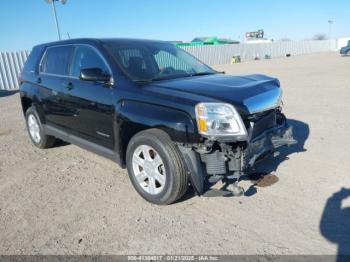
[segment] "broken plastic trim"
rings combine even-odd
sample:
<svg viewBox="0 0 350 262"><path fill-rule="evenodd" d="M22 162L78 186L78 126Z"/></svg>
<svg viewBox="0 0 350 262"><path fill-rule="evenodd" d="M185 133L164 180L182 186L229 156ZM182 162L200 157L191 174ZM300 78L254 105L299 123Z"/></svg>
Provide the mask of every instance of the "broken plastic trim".
<svg viewBox="0 0 350 262"><path fill-rule="evenodd" d="M242 150L238 145L227 145L230 149L228 156L226 153L227 161L227 169L224 175L225 177L229 177L233 176L237 178L237 182L241 174L256 163L258 159L265 155L274 152L278 147L292 145L297 143L292 134L292 126L288 126L286 122L283 125L273 128L267 130L249 142L247 148ZM191 146L178 145L186 165L190 180L196 192L200 195L204 194L207 189L205 185L209 179L209 175L218 175L216 174L208 174L205 164L201 161L200 154L194 151ZM224 152L220 152L220 154L225 154ZM218 152L214 151L217 156ZM208 169L212 171L212 168Z"/></svg>

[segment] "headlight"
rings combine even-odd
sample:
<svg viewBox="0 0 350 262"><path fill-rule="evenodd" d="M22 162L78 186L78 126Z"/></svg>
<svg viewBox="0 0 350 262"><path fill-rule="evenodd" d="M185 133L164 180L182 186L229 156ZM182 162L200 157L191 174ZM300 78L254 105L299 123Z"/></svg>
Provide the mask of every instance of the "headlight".
<svg viewBox="0 0 350 262"><path fill-rule="evenodd" d="M196 105L195 109L198 127L199 133L207 137L225 137L230 136L240 138L246 138L247 132L243 122L240 116L236 110L232 105L224 103L200 103Z"/></svg>

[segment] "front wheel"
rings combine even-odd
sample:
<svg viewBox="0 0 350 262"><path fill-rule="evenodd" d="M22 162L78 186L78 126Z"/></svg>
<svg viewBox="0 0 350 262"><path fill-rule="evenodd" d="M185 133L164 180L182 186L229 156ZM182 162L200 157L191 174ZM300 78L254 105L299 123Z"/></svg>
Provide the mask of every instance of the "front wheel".
<svg viewBox="0 0 350 262"><path fill-rule="evenodd" d="M350 50L347 50L346 53L347 56L350 56Z"/></svg>
<svg viewBox="0 0 350 262"><path fill-rule="evenodd" d="M179 151L168 135L164 131L156 129L150 129L136 134L129 142L126 155L126 163L130 179L135 189L143 198L152 203L163 205L170 204L182 197L188 188L188 178L184 164Z"/></svg>

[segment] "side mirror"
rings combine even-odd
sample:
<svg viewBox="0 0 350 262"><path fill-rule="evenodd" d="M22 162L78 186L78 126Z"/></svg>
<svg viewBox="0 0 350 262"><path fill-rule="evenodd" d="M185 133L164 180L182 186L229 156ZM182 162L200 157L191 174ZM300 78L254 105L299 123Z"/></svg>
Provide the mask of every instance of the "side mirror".
<svg viewBox="0 0 350 262"><path fill-rule="evenodd" d="M99 68L84 68L86 69L81 69L80 75L80 79L86 81L104 82L105 83L109 82L111 78L111 75L105 73Z"/></svg>

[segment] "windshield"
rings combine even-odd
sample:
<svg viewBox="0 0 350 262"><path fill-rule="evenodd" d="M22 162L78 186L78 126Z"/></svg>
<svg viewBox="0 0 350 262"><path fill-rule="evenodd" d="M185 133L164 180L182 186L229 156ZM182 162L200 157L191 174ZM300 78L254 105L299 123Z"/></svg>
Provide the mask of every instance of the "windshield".
<svg viewBox="0 0 350 262"><path fill-rule="evenodd" d="M170 43L154 42L136 42L125 45L123 45L116 43L108 43L107 47L123 71L134 81L144 82L185 77L198 75L213 74L217 72L202 63L186 52Z"/></svg>

